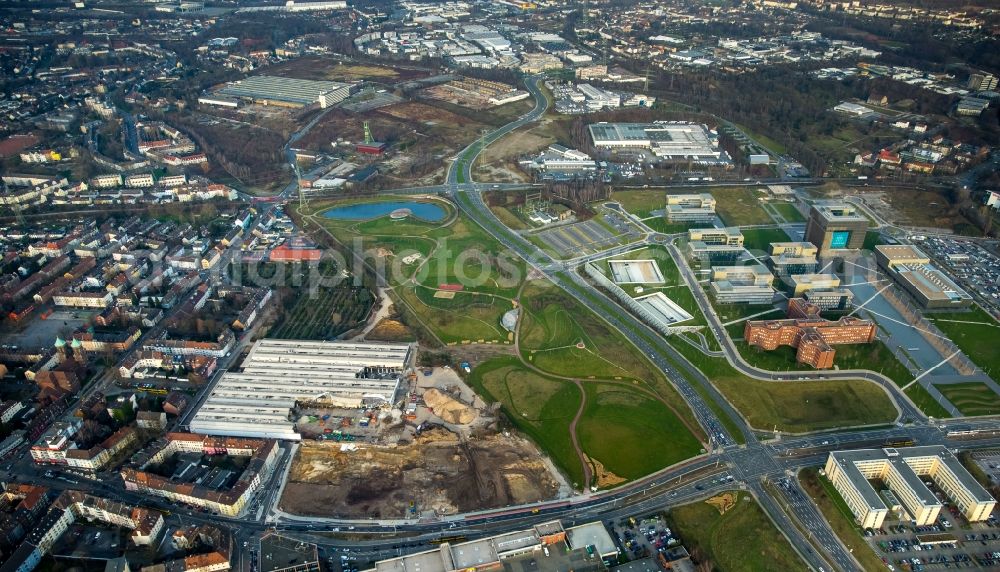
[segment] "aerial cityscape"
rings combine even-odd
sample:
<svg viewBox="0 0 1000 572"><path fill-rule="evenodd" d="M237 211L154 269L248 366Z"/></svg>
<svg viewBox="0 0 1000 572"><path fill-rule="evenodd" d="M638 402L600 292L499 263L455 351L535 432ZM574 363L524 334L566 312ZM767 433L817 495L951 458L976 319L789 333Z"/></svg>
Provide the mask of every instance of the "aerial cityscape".
<svg viewBox="0 0 1000 572"><path fill-rule="evenodd" d="M0 572L856 572L1000 571L1000 4L982 0L0 0Z"/></svg>

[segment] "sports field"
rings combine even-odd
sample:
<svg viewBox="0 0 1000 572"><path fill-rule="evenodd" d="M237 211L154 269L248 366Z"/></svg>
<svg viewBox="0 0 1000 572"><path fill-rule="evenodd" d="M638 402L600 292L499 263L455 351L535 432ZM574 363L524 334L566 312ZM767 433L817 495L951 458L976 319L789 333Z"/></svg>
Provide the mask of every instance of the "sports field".
<svg viewBox="0 0 1000 572"><path fill-rule="evenodd" d="M978 382L971 383L951 384L939 384L935 386L949 401L965 415L969 416L992 415L1000 415L1000 396L984 383Z"/></svg>
<svg viewBox="0 0 1000 572"><path fill-rule="evenodd" d="M735 497L735 504L721 515L718 508L706 502L698 502L680 506L671 510L667 515L671 525L689 551L699 553L705 570L724 570L728 572L784 572L808 569L785 538L763 512L752 496L744 492L724 493Z"/></svg>

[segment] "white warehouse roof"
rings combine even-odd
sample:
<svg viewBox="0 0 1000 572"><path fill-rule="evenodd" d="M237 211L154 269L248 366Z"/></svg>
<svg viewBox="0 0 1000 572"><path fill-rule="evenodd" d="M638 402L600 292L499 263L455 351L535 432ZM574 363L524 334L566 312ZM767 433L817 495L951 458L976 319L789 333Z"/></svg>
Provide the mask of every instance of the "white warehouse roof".
<svg viewBox="0 0 1000 572"><path fill-rule="evenodd" d="M224 374L190 423L191 430L204 434L299 440L300 436L295 432L291 412L296 402L322 400L337 406L352 408L367 405L387 405L394 401L402 372L409 363L411 347L406 344L389 344L263 339L257 342L243 362L242 372Z"/></svg>

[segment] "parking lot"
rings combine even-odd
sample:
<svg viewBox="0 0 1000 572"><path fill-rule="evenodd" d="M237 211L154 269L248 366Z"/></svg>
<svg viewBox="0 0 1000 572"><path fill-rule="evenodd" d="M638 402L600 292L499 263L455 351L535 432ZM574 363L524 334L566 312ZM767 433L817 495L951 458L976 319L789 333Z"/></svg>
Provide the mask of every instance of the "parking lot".
<svg viewBox="0 0 1000 572"><path fill-rule="evenodd" d="M548 246L555 250L560 256L569 257L600 250L640 236L639 231L619 213L606 211L589 220L577 223L565 225L539 232L537 236ZM598 216L604 224L597 221Z"/></svg>
<svg viewBox="0 0 1000 572"><path fill-rule="evenodd" d="M996 309L1000 308L1000 257L985 248L979 243L971 240L946 237L930 237L919 242L919 246L943 266L958 280L961 285L977 295Z"/></svg>
<svg viewBox="0 0 1000 572"><path fill-rule="evenodd" d="M951 503L945 500L944 507L935 525L915 526L909 522L887 521L880 530L869 529L864 532L866 539L877 554L890 569L916 572L936 570L963 569L1000 569L1000 522L993 517L986 523L968 523Z"/></svg>

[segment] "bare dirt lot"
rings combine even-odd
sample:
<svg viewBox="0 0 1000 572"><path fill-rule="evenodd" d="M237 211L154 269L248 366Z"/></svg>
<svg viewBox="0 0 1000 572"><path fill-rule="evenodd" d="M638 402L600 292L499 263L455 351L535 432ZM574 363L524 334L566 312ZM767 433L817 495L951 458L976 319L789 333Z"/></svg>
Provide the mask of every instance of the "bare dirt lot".
<svg viewBox="0 0 1000 572"><path fill-rule="evenodd" d="M287 62L268 67L263 72L267 74L301 79L343 81L349 82L363 80L400 82L427 77L428 72L416 69L398 68L373 65L342 63L330 58L316 56L298 58Z"/></svg>
<svg viewBox="0 0 1000 572"><path fill-rule="evenodd" d="M416 102L407 102L382 108L379 112L406 121L420 122L426 125L438 125L449 128L468 126L481 126L482 124L473 121L468 118L447 110Z"/></svg>
<svg viewBox="0 0 1000 572"><path fill-rule="evenodd" d="M360 447L355 451L342 451L339 443L303 441L291 470L281 503L281 509L295 514L319 516L393 518L414 518L432 513L441 515L555 498L561 485L553 476L535 446L525 439L497 434L461 442L457 435L443 428L435 427L421 433L411 443L390 447Z"/></svg>

